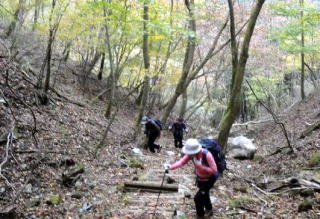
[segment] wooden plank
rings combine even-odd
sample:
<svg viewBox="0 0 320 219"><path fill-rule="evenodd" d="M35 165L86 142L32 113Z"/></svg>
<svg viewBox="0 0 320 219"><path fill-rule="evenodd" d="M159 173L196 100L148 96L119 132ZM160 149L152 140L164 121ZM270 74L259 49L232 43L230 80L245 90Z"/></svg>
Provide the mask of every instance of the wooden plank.
<svg viewBox="0 0 320 219"><path fill-rule="evenodd" d="M163 184L161 187L161 183L143 182L125 182L124 184L124 188L134 188L141 189L158 190L174 192L178 192L178 185L170 184Z"/></svg>

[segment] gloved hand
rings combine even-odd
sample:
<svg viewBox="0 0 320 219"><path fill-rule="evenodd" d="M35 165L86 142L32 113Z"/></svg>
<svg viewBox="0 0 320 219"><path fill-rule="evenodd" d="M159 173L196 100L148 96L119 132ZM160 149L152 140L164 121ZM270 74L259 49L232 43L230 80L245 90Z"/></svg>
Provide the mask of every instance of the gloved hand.
<svg viewBox="0 0 320 219"><path fill-rule="evenodd" d="M169 171L171 167L171 165L169 164L164 164L165 173L169 173Z"/></svg>
<svg viewBox="0 0 320 219"><path fill-rule="evenodd" d="M197 159L197 157L194 157L193 160L194 164L197 165L201 165L202 163L202 159Z"/></svg>

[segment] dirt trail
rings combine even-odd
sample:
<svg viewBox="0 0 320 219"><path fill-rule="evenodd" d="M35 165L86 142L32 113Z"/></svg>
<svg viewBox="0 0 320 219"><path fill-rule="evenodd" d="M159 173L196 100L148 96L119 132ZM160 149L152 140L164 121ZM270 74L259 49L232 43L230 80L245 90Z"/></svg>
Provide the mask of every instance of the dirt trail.
<svg viewBox="0 0 320 219"><path fill-rule="evenodd" d="M160 196L158 192L153 192L140 190L125 192L123 194L126 201L126 208L123 212L124 217L126 215L132 218L172 218L175 213L184 212L186 207L186 206L193 207L193 202L192 193L195 188L194 183L194 174L190 173L190 168L187 168L188 170L183 169L183 171L172 171L168 174L165 174L164 183L168 185L168 180L173 179L174 181L172 185L178 185L178 192L167 192L161 191ZM169 161L173 161L178 156L178 150L174 150L175 155L168 155L168 150L164 150L159 154L151 154L143 155L144 161L147 167L139 173L138 182L145 182L154 183L161 185L164 173L163 168L163 164ZM159 196L158 203L156 203L158 196ZM156 207L156 214L154 217L155 209Z"/></svg>

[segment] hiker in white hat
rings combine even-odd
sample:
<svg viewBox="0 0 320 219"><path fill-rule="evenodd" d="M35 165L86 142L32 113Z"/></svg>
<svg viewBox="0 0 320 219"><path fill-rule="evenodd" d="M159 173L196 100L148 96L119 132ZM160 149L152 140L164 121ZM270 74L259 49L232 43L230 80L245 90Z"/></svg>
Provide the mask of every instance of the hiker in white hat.
<svg viewBox="0 0 320 219"><path fill-rule="evenodd" d="M197 218L204 218L205 215L209 216L213 215L213 210L210 198L209 191L213 186L219 175L215 161L211 153L209 152L204 152L204 150L200 144L197 139L188 139L185 144L185 145L182 149L182 151L185 155L178 161L171 165L165 163L165 172L167 173L171 170L177 169L179 167L183 166L191 160L194 164L195 168L195 173L197 177L196 182L197 180L197 185L199 189L194 198L197 216ZM207 161L203 163L203 157Z"/></svg>

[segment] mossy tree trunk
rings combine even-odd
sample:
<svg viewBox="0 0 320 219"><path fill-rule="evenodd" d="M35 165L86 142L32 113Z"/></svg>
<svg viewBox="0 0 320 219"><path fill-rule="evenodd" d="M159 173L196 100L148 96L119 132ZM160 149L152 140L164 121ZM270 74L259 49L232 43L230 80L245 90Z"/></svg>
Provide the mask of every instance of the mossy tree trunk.
<svg viewBox="0 0 320 219"><path fill-rule="evenodd" d="M148 102L150 77L149 76L150 66L149 45L149 32L148 28L149 16L149 0L145 0L144 2L143 13L143 50L144 68L145 74L144 79L144 83L142 89L142 95L139 107L139 109L137 114L135 127L134 138L136 138L140 130L141 121L143 114L144 114L147 102Z"/></svg>
<svg viewBox="0 0 320 219"><path fill-rule="evenodd" d="M104 8L105 26L105 40L107 48L109 58L110 70L110 74L108 78L107 84L108 84L109 91L107 96L108 96L106 105L105 118L109 119L112 111L112 107L114 104L114 98L116 85L115 74L114 59L111 46L111 42L109 30L108 15L110 13L108 9L106 8Z"/></svg>
<svg viewBox="0 0 320 219"><path fill-rule="evenodd" d="M188 97L187 93L187 89L186 88L182 95L182 101L179 114L179 118L180 118L184 119L185 117L185 116L187 109Z"/></svg>
<svg viewBox="0 0 320 219"><path fill-rule="evenodd" d="M219 125L218 141L224 148L226 145L230 130L234 122L239 114L240 105L241 89L245 71L246 64L248 57L249 46L256 22L260 12L265 0L257 0L255 5L252 10L246 30L243 41L239 58L236 46L235 29L235 25L230 25L231 38L232 62L232 68L233 76L232 80L231 93L227 109ZM233 9L233 5L232 0L228 0L229 7L230 11L230 24L234 23Z"/></svg>
<svg viewBox="0 0 320 219"><path fill-rule="evenodd" d="M14 31L15 33L15 30L17 26L18 22L20 22L22 15L25 9L25 6L26 0L19 0L18 6L14 14L13 19L13 20L10 24L6 33L6 37L9 37Z"/></svg>

